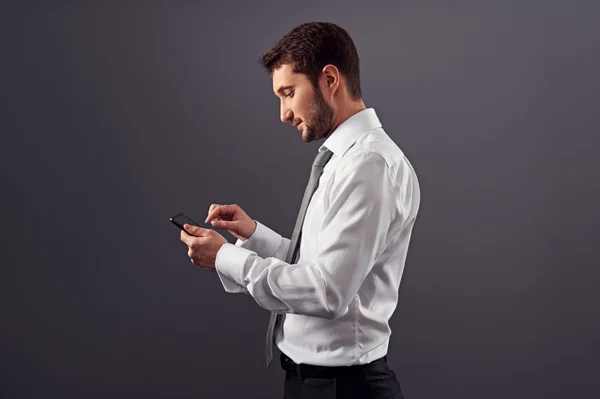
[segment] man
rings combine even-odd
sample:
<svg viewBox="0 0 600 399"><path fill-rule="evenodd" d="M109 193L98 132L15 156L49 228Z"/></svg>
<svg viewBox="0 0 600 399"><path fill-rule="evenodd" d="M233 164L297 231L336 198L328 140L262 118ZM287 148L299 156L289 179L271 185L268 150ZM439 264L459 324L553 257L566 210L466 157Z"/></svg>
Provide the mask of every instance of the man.
<svg viewBox="0 0 600 399"><path fill-rule="evenodd" d="M361 93L358 56L354 43L346 31L335 24L312 22L296 26L262 56L262 63L271 75L275 95L280 98L280 120L296 126L305 142L326 139L319 149L292 239L285 238L250 217L237 205L211 205L206 222L217 228L229 230L238 239L234 246L214 230L185 225L180 239L189 246L188 255L194 264L216 271L226 292L251 294L259 305L272 312L267 345L268 363L272 339L281 351L280 362L286 372L284 398L403 398L395 373L387 365L387 351L391 333L388 322L397 305L399 287L412 231L420 204L420 190L415 171L401 150L384 131L374 110L365 108Z"/></svg>

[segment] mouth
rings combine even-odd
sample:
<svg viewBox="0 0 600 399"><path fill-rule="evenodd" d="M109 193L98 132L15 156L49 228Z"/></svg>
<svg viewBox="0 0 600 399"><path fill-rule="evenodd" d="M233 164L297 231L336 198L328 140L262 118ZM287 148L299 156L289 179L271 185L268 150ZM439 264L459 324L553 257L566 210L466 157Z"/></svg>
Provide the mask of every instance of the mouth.
<svg viewBox="0 0 600 399"><path fill-rule="evenodd" d="M302 121L301 123L297 125L297 128L300 132L301 130L300 125L301 127Z"/></svg>

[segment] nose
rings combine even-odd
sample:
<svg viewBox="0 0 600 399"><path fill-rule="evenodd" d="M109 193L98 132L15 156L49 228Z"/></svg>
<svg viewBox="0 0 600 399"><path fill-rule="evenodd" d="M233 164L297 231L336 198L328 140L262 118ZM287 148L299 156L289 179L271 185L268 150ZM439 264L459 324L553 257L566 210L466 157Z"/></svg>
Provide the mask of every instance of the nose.
<svg viewBox="0 0 600 399"><path fill-rule="evenodd" d="M291 110L284 105L283 102L282 102L280 106L280 118L283 123L284 123L291 119L292 115L292 114Z"/></svg>

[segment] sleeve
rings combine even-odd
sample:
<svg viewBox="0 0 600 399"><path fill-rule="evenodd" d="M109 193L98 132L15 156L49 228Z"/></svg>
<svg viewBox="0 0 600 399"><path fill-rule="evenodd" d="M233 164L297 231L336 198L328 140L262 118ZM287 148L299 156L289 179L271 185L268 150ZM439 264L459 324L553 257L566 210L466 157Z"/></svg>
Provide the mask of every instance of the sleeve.
<svg viewBox="0 0 600 399"><path fill-rule="evenodd" d="M377 258L384 248L395 197L385 161L379 154L368 152L354 155L348 161L348 167L340 167L329 192L325 193L329 203L318 237L318 246L315 261L310 264L288 264L275 257L263 258L253 251L226 243L217 255L217 269L219 273L246 289L260 306L271 311L299 314L328 319L334 319L344 315L349 305Z"/></svg>
<svg viewBox="0 0 600 399"><path fill-rule="evenodd" d="M236 246L256 252L257 255L265 258L270 257L275 257L284 260L290 243L290 239L282 237L281 235L259 222L255 220L256 224L256 230L246 241L238 239L235 244Z"/></svg>
<svg viewBox="0 0 600 399"><path fill-rule="evenodd" d="M234 245L230 244L225 244L224 246L232 246L244 249L253 252L259 256L267 258L272 257L284 260L291 240L283 237L263 224L255 220L256 224L256 231L246 240L242 240L238 239ZM216 263L216 270L220 280L226 292L233 293L244 293L248 294L246 287L240 285L235 281L222 273ZM229 264L237 262L237 259L232 251L228 251L222 247L217 256L217 263L225 262Z"/></svg>

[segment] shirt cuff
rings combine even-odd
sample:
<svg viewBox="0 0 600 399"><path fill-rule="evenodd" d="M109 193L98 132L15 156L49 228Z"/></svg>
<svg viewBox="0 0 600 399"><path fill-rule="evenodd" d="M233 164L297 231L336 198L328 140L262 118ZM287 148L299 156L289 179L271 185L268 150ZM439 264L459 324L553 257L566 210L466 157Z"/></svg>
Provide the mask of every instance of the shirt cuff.
<svg viewBox="0 0 600 399"><path fill-rule="evenodd" d="M242 271L247 260L254 252L248 249L237 246L229 243L225 243L216 254L215 269L226 292L235 293L246 292L247 290L243 284Z"/></svg>
<svg viewBox="0 0 600 399"><path fill-rule="evenodd" d="M255 220L256 224L256 231L245 241L238 239L234 246L236 246L250 250L257 253L260 257L265 258L272 257L281 245L282 237L281 235L266 226Z"/></svg>

